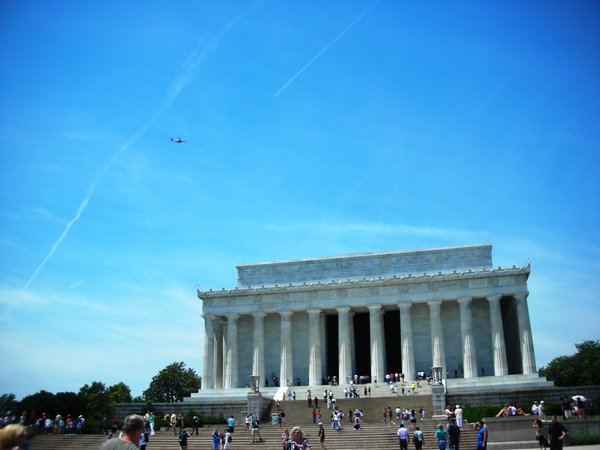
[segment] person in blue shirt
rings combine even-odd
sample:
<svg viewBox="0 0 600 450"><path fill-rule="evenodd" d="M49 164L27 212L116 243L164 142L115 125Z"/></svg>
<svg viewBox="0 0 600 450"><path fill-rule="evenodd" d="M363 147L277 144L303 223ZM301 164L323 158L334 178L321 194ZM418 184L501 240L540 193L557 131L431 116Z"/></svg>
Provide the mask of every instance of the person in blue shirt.
<svg viewBox="0 0 600 450"><path fill-rule="evenodd" d="M438 443L439 450L445 450L446 448L447 442L447 438L446 437L447 433L442 424L438 424L438 429L436 432L436 436Z"/></svg>
<svg viewBox="0 0 600 450"><path fill-rule="evenodd" d="M483 421L481 421L476 423L477 436L477 440L478 450L487 450L488 431Z"/></svg>
<svg viewBox="0 0 600 450"><path fill-rule="evenodd" d="M215 429L212 434L211 436L214 450L219 450L219 448L221 440L221 436L218 430L216 429Z"/></svg>
<svg viewBox="0 0 600 450"><path fill-rule="evenodd" d="M402 450L408 450L408 440L409 436L408 431L405 427L404 424L400 424L400 426L397 432L400 448Z"/></svg>

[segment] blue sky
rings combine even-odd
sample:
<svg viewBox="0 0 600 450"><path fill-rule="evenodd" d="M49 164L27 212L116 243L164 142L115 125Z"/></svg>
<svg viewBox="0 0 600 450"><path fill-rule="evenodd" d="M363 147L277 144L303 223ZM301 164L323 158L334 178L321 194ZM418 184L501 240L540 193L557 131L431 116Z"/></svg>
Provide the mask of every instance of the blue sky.
<svg viewBox="0 0 600 450"><path fill-rule="evenodd" d="M0 393L16 393L17 399L44 389L52 392L73 391L92 381L127 384L139 396L157 372L173 361L182 361L200 373L203 327L196 289L235 288L235 264L318 257L367 251L384 251L492 243L495 266L532 265L529 304L538 367L575 350L574 343L599 338L600 238L600 5L594 1L328 1L105 1L99 2L8 0L0 3ZM179 146L168 139L179 136L189 141Z"/></svg>

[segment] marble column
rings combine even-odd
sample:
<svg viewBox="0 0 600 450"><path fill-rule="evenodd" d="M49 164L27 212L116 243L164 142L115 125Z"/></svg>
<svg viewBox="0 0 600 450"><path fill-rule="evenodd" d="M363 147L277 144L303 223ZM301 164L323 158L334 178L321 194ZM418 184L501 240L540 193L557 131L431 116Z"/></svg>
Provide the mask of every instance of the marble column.
<svg viewBox="0 0 600 450"><path fill-rule="evenodd" d="M308 310L309 318L309 378L308 385L313 386L320 385L322 382L322 371L321 348L321 340L320 325L321 309L313 309Z"/></svg>
<svg viewBox="0 0 600 450"><path fill-rule="evenodd" d="M508 374L506 350L500 302L501 296L499 295L487 297L490 313L490 325L492 348L493 352L494 372L494 376L503 376Z"/></svg>
<svg viewBox="0 0 600 450"><path fill-rule="evenodd" d="M215 339L214 361L213 368L213 381L215 389L222 389L223 387L225 368L225 361L226 347L224 329L226 328L225 323L222 319L217 319L214 321Z"/></svg>
<svg viewBox="0 0 600 450"><path fill-rule="evenodd" d="M347 384L347 377L351 375L351 365L352 361L351 356L351 342L349 322L350 318L350 307L337 308L338 316L338 335L339 357L338 384Z"/></svg>
<svg viewBox="0 0 600 450"><path fill-rule="evenodd" d="M460 310L460 320L462 341L464 378L470 378L477 377L477 369L476 350L472 326L471 302L473 298L469 297L458 299Z"/></svg>
<svg viewBox="0 0 600 450"><path fill-rule="evenodd" d="M354 317L354 311L350 311L349 322L350 345L351 363L351 368L350 375L357 374L356 363L356 355L355 340Z"/></svg>
<svg viewBox="0 0 600 450"><path fill-rule="evenodd" d="M224 382L224 387L225 389L238 387L238 331L237 321L239 317L239 314L229 314L227 317L227 337L226 376Z"/></svg>
<svg viewBox="0 0 600 450"><path fill-rule="evenodd" d="M400 310L401 346L402 370L406 381L414 380L416 376L414 360L414 355L412 331L412 323L410 311L413 303L409 302L407 303L401 303L398 305Z"/></svg>
<svg viewBox="0 0 600 450"><path fill-rule="evenodd" d="M291 386L293 383L293 361L291 325L291 319L293 312L291 311L280 311L281 321L281 339L280 380L280 386Z"/></svg>
<svg viewBox="0 0 600 450"><path fill-rule="evenodd" d="M431 337L432 353L432 367L442 367L442 377L445 378L446 370L445 345L444 340L443 327L441 315L441 307L442 301L428 301L430 316Z"/></svg>
<svg viewBox="0 0 600 450"><path fill-rule="evenodd" d="M383 312L381 304L376 305L368 305L370 324L370 342L371 374L371 380L377 379L381 383L385 378L385 368L384 364L385 360L385 346L383 330L382 316Z"/></svg>
<svg viewBox="0 0 600 450"><path fill-rule="evenodd" d="M528 310L527 300L528 294L518 294L514 296L517 308L519 335L519 340L521 349L522 369L522 374L529 374L536 373L535 357L533 345L530 320Z"/></svg>
<svg viewBox="0 0 600 450"><path fill-rule="evenodd" d="M202 376L202 389L214 389L214 375L215 343L214 320L214 316L208 315L204 316L205 331L204 354Z"/></svg>
<svg viewBox="0 0 600 450"><path fill-rule="evenodd" d="M259 386L264 385L265 379L264 341L264 318L267 314L263 312L253 313L253 350L252 371L252 375L259 376Z"/></svg>

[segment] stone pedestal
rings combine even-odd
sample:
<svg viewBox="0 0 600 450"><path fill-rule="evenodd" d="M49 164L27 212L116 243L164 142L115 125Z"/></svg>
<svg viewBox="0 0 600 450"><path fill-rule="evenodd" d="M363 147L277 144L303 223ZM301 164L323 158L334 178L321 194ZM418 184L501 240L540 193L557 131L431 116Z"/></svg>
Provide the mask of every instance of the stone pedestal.
<svg viewBox="0 0 600 450"><path fill-rule="evenodd" d="M440 416L446 418L444 413L446 405L445 394L445 388L443 384L434 384L431 386L432 394L432 406L433 404L432 419Z"/></svg>
<svg viewBox="0 0 600 450"><path fill-rule="evenodd" d="M257 391L254 391L247 394L247 411L252 414L256 417L258 417L261 422L266 423L269 419L269 415L271 408L271 399L263 397L261 393Z"/></svg>

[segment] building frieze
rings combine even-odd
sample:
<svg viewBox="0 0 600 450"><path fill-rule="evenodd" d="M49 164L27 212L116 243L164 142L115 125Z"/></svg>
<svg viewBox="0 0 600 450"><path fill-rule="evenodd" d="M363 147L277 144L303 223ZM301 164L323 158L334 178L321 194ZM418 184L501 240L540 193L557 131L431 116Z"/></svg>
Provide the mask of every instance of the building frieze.
<svg viewBox="0 0 600 450"><path fill-rule="evenodd" d="M260 310L266 312L277 312L283 303L293 310L304 311L309 307L317 307L326 309L339 307L342 303L350 305L354 303L365 305L376 302L386 305L395 305L405 302L424 302L440 300L450 300L466 296L480 298L495 295L511 295L527 292L526 284L530 271L530 266L514 267L510 268L485 269L477 271L472 270L448 273L412 275L370 278L352 280L294 284L254 287L201 291L197 292L198 299L202 299L205 313L226 314L230 312L252 313Z"/></svg>

